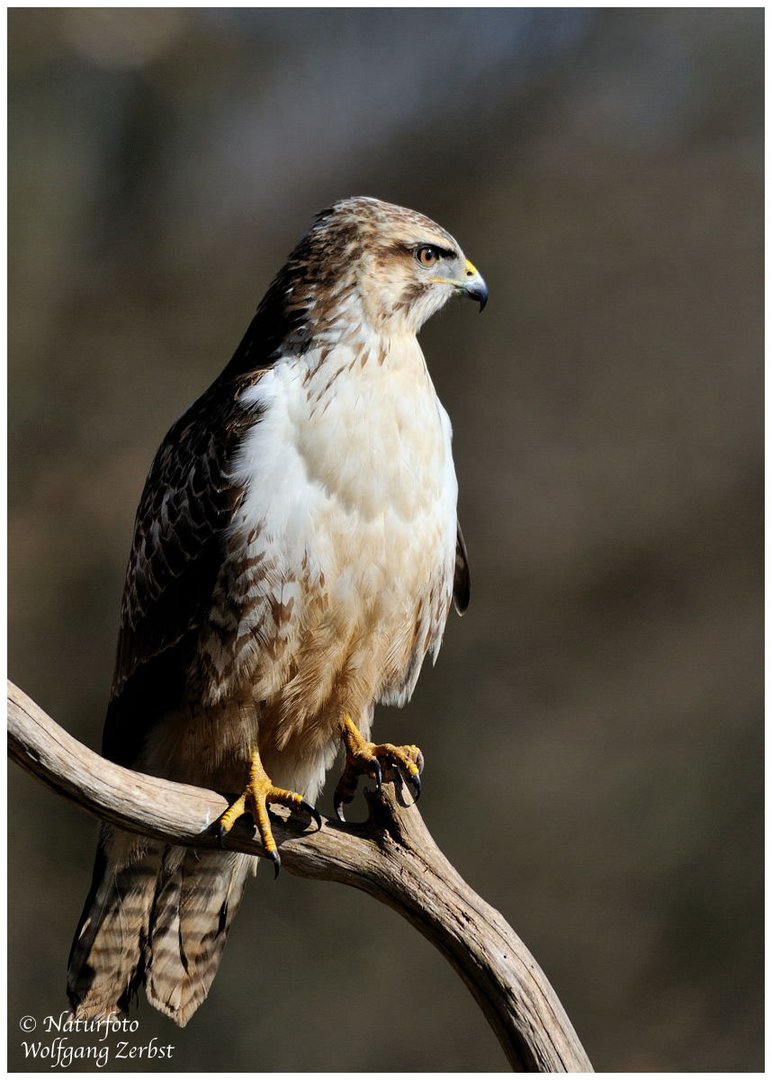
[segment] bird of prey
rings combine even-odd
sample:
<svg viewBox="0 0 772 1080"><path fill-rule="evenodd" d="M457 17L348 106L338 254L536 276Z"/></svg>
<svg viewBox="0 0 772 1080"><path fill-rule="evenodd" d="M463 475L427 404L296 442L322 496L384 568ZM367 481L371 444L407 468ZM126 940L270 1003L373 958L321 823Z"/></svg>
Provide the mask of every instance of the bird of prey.
<svg viewBox="0 0 772 1080"><path fill-rule="evenodd" d="M460 526L449 417L437 397L415 334L455 294L487 302L486 283L451 235L424 215L369 197L346 198L318 214L269 288L230 363L168 432L153 462L138 509L123 597L116 666L104 731L103 754L112 761L160 777L238 794L218 824L223 834L244 814L252 815L267 856L280 866L267 808L273 802L319 817L312 806L342 741L347 760L333 800L338 813L353 797L359 774L381 779L382 768L396 769L418 793L423 762L417 746L376 745L369 740L375 704L403 705L411 697L427 652L436 657L452 601L462 613L469 601L469 570ZM143 984L150 1003L183 1026L208 993L246 883L258 860L238 852L184 849L103 826L91 885L69 958L68 992L75 1017L87 1019L122 1013Z"/></svg>

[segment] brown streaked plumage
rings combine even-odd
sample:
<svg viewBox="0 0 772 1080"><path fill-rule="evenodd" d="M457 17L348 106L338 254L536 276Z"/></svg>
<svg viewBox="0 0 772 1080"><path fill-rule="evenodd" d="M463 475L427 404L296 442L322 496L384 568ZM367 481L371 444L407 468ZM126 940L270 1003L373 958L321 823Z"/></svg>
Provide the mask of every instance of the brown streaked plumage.
<svg viewBox="0 0 772 1080"><path fill-rule="evenodd" d="M450 447L450 423L436 395L415 335L425 320L457 292L485 302L486 286L451 236L423 215L372 199L344 200L318 215L267 292L233 358L207 391L171 429L157 453L139 506L124 593L116 667L103 742L104 755L122 764L172 779L237 793L259 764L273 783L314 800L343 737L350 755L366 746L376 703L404 704L410 698L427 652L436 657L452 598L461 613L469 602L469 576L465 545L456 516L457 489ZM124 1009L142 984L151 1003L184 1025L209 991L233 917L256 859L227 853L188 851L103 828L91 888L72 948L67 987L75 1014L86 1019ZM421 754L410 746L401 765L417 776ZM347 801L355 781L350 759L342 790Z"/></svg>

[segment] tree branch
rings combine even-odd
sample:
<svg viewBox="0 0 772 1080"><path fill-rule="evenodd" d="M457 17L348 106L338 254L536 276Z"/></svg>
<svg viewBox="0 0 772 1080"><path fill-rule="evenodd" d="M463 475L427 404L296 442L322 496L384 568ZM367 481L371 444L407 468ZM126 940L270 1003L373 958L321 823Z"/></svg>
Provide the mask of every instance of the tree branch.
<svg viewBox="0 0 772 1080"><path fill-rule="evenodd" d="M294 875L341 882L356 887L394 908L442 952L463 978L494 1030L514 1070L544 1072L591 1072L591 1065L555 993L527 949L504 919L465 883L436 846L415 806L405 804L400 787L385 782L380 791L368 795L371 817L365 825L341 825L325 819L321 831L313 831L293 817L282 815L274 825L274 835L281 850L283 868ZM16 686L9 682L8 697L9 754L16 762L54 790L115 825L176 844L206 848L219 846L211 828L228 803L215 793L124 769L100 757L65 732ZM251 830L237 825L224 841L224 847L260 856L263 849Z"/></svg>

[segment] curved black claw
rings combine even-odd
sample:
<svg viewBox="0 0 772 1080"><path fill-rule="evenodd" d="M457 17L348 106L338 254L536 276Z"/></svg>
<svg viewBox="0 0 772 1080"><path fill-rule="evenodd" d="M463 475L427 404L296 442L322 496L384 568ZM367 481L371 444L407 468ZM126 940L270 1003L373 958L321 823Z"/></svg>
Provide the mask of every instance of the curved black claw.
<svg viewBox="0 0 772 1080"><path fill-rule="evenodd" d="M221 821L216 821L212 827L212 831L217 840L219 847L225 849L224 841L231 831L231 828L226 828ZM241 819L237 818L233 824L234 825ZM243 817L244 815L239 816Z"/></svg>
<svg viewBox="0 0 772 1080"><path fill-rule="evenodd" d="M319 831L322 827L322 819L321 815L317 809L309 803L304 800L302 800L299 807L313 819Z"/></svg>
<svg viewBox="0 0 772 1080"><path fill-rule="evenodd" d="M266 853L273 863L274 865L274 881L278 878L281 867L281 859L277 849L269 853Z"/></svg>
<svg viewBox="0 0 772 1080"><path fill-rule="evenodd" d="M407 777L407 782L413 793L416 803L419 799L422 791L422 783L420 773L415 774Z"/></svg>
<svg viewBox="0 0 772 1080"><path fill-rule="evenodd" d="M376 790L380 790L383 781L382 770L379 762L376 757L372 763L372 777L375 781L376 785Z"/></svg>
<svg viewBox="0 0 772 1080"><path fill-rule="evenodd" d="M393 771L398 777L410 790L415 802L419 800L422 789L422 783L420 773L410 771L403 761L395 758L392 764ZM423 763L420 761L417 767L420 769Z"/></svg>

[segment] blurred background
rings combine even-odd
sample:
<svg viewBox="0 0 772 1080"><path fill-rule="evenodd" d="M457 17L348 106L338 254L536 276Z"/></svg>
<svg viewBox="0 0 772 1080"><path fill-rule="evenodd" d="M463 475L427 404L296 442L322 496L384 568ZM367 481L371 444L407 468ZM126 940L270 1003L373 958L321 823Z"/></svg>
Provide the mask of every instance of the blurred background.
<svg viewBox="0 0 772 1080"><path fill-rule="evenodd" d="M426 327L422 339L437 388L454 422L461 514L473 570L473 603L463 622L452 616L436 669L427 667L407 711L380 711L377 735L422 744L427 761L422 811L438 842L463 876L515 926L551 980L598 1070L758 1070L762 1068L762 314L763 16L761 10L387 10L14 10L9 11L10 121L10 676L72 733L97 748L111 675L123 578L136 505L152 455L169 425L226 364L269 281L315 211L346 194L372 194L425 212L453 232L488 280L492 300L481 320L472 306L454 305ZM184 1032L141 1004L141 1037L175 1045L174 1070L504 1070L507 1062L470 995L441 956L393 913L350 889L262 873L246 894L210 998ZM96 824L13 767L10 778L10 1068L26 1070L18 1017L61 1013L69 944L90 879Z"/></svg>

